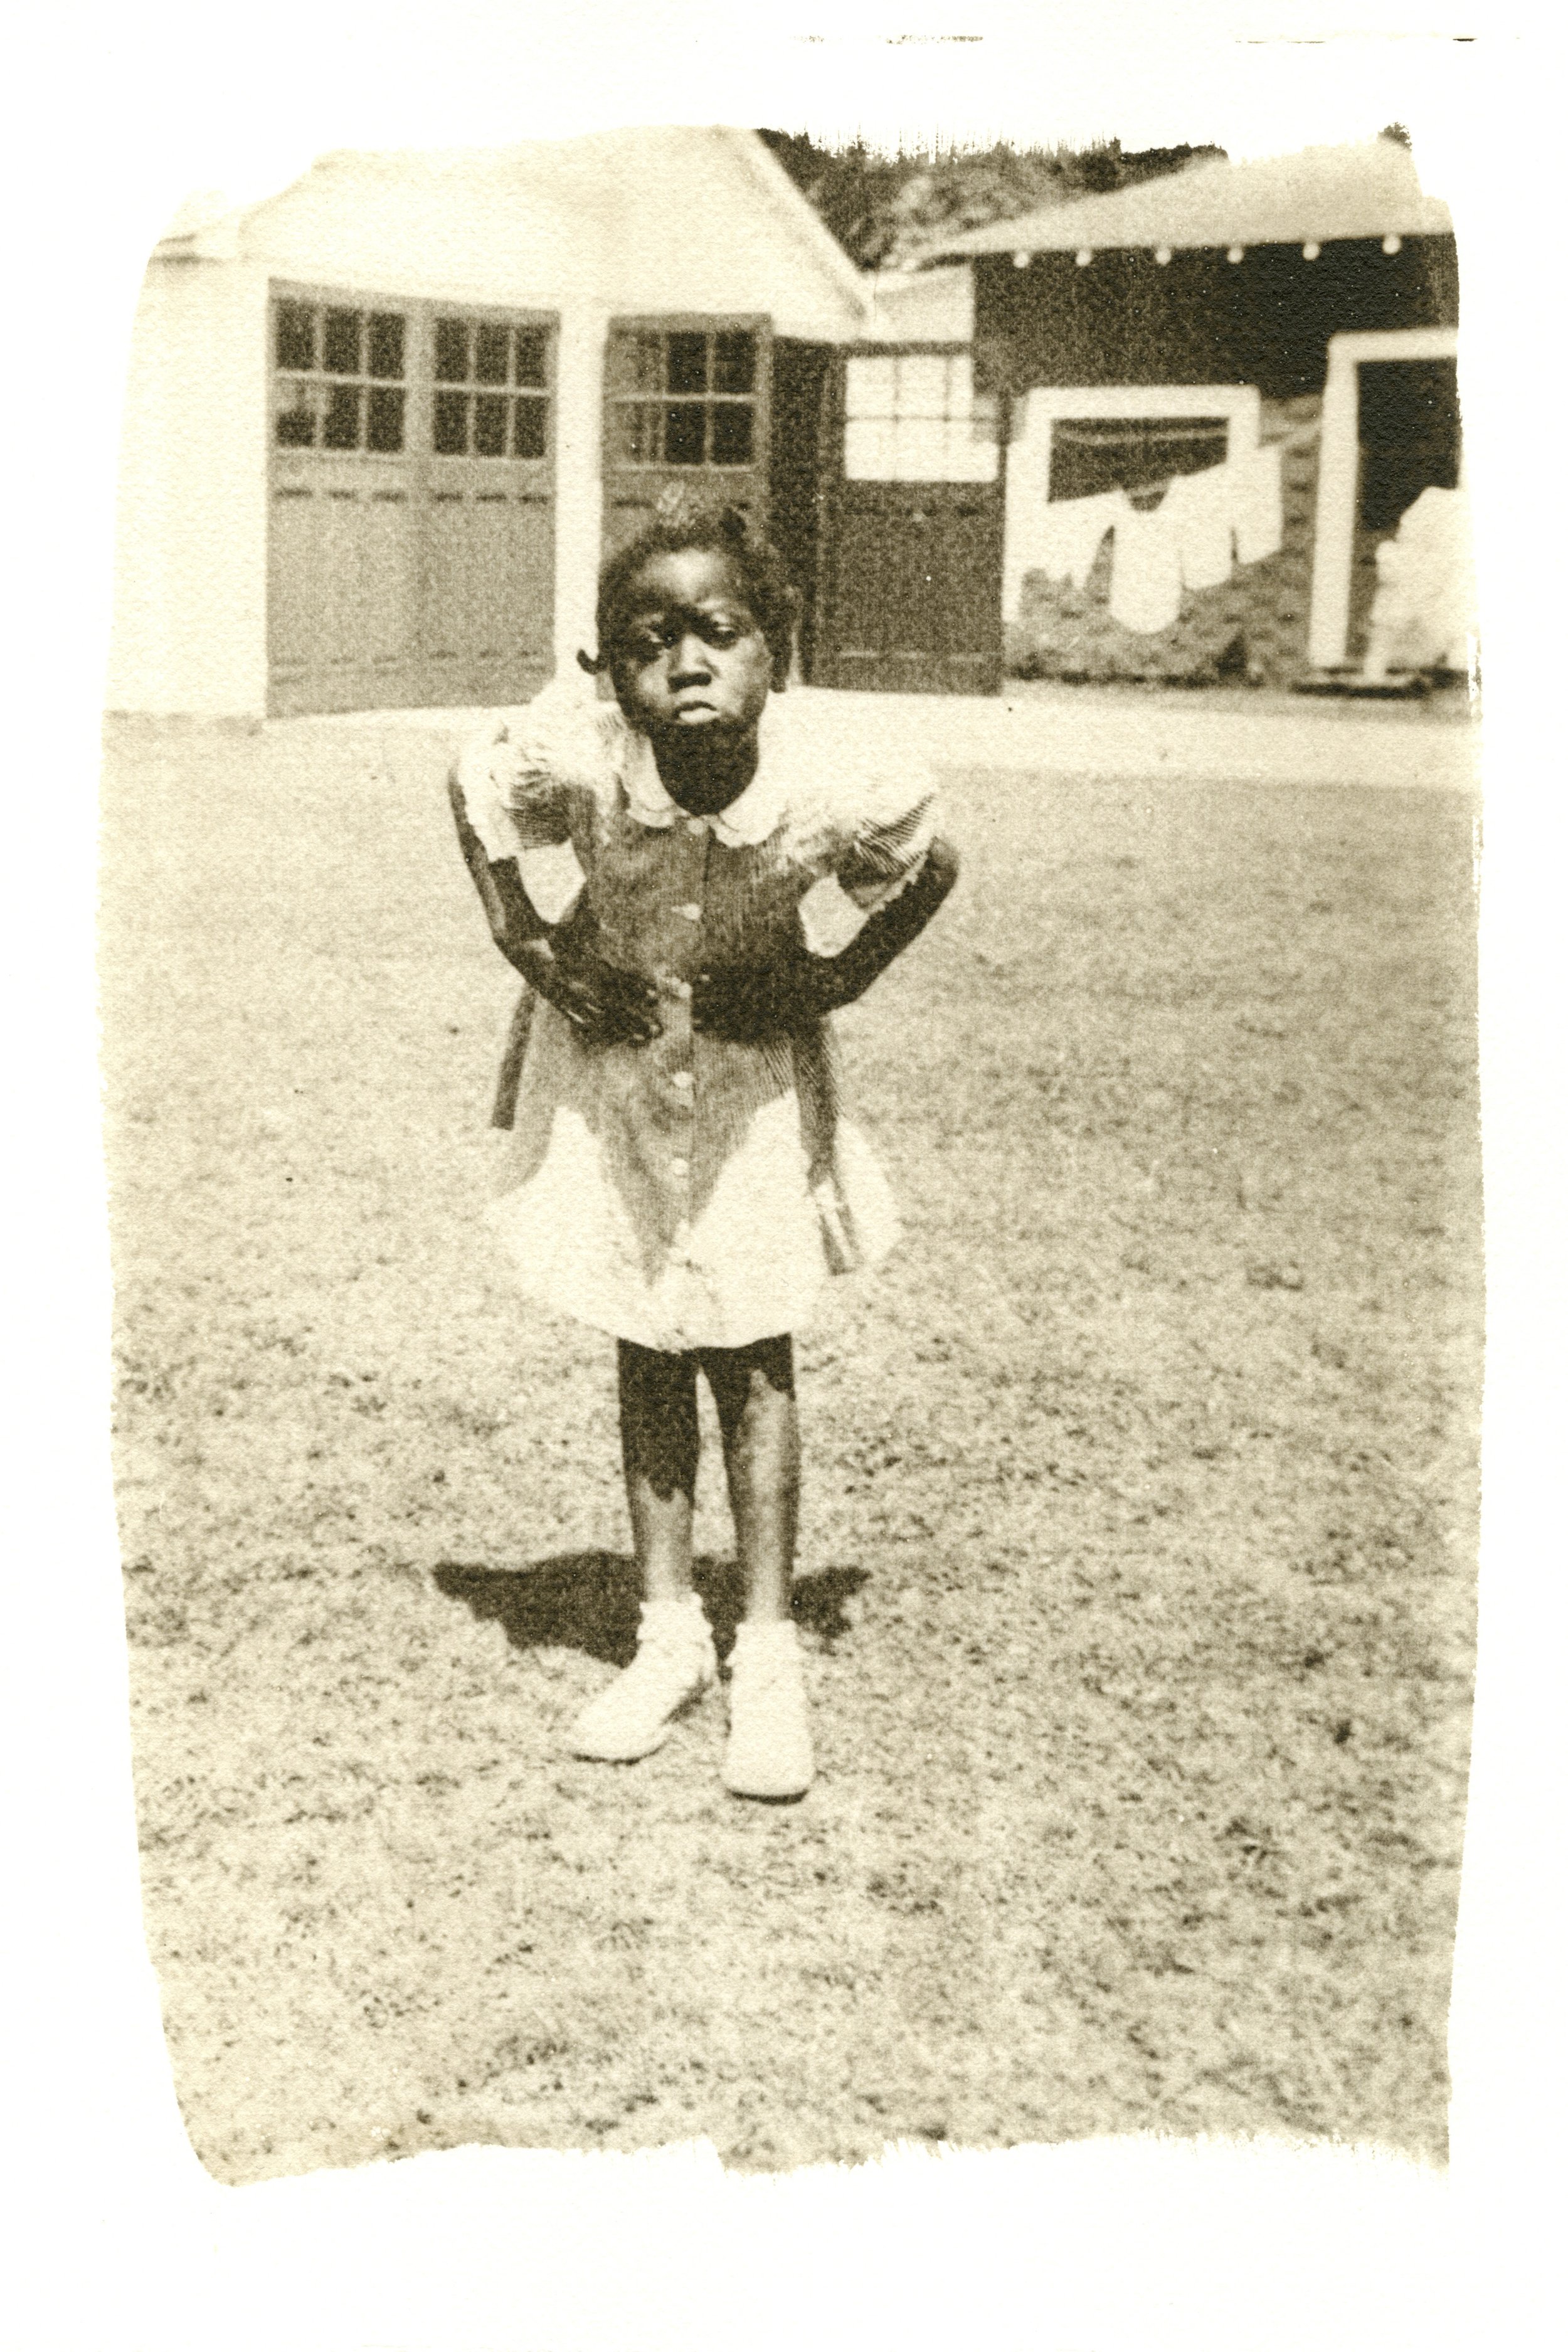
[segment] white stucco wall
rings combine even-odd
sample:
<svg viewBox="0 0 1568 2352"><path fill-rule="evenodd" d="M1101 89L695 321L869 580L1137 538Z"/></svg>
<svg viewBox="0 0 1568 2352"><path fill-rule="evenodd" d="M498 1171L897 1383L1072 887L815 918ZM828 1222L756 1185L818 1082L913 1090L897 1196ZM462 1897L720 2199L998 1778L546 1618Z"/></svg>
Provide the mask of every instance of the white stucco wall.
<svg viewBox="0 0 1568 2352"><path fill-rule="evenodd" d="M605 305L578 302L563 310L557 360L558 401L556 461L554 641L557 672L574 664L579 648L592 649L596 642L595 619L603 515L602 449L603 429L602 396L608 317Z"/></svg>
<svg viewBox="0 0 1568 2352"><path fill-rule="evenodd" d="M116 535L115 593L106 699L109 709L217 715L262 711L266 695L267 362L265 277L243 262L153 261L145 278L133 331L121 437Z"/></svg>
<svg viewBox="0 0 1568 2352"><path fill-rule="evenodd" d="M552 309L574 285L591 298L599 292L605 266L598 222L542 190L521 150L505 156L348 156L326 159L295 185L247 215L238 240L246 258L264 263L272 274L335 287Z"/></svg>
<svg viewBox="0 0 1568 2352"><path fill-rule="evenodd" d="M801 205L774 201L774 169L764 156L748 155L721 132L644 132L636 149L624 149L608 286L615 310L630 312L746 311L770 315L775 334L816 341L848 342L863 332L867 306L847 260L823 259L815 222Z"/></svg>

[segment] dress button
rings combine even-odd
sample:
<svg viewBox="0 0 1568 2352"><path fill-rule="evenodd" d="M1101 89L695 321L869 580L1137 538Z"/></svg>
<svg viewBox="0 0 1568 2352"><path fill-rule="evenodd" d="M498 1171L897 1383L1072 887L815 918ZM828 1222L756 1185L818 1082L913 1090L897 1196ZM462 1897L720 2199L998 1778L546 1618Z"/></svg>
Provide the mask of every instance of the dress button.
<svg viewBox="0 0 1568 2352"><path fill-rule="evenodd" d="M670 1173L678 1179L683 1179L689 1174L689 1164L685 1159L676 1158L670 1161Z"/></svg>
<svg viewBox="0 0 1568 2352"><path fill-rule="evenodd" d="M689 999L692 993L691 983L684 979L677 979L672 983L673 992L677 997L682 1000Z"/></svg>
<svg viewBox="0 0 1568 2352"><path fill-rule="evenodd" d="M689 902L679 906L677 911L681 917L689 921L696 922L701 920L702 911L701 906L695 902Z"/></svg>
<svg viewBox="0 0 1568 2352"><path fill-rule="evenodd" d="M699 816L689 816L687 821L687 830L693 835L701 835L707 829L705 820Z"/></svg>
<svg viewBox="0 0 1568 2352"><path fill-rule="evenodd" d="M683 1070L679 1070L671 1074L671 1082L676 1087L683 1092L689 1091L692 1088L694 1081L692 1073Z"/></svg>

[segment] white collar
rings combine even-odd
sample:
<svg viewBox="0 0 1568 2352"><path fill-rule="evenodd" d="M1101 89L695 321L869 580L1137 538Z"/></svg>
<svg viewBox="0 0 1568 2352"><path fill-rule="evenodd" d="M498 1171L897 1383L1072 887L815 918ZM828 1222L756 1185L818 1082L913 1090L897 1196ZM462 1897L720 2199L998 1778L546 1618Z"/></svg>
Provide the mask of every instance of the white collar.
<svg viewBox="0 0 1568 2352"><path fill-rule="evenodd" d="M787 795L784 764L766 756L767 731L764 725L760 744L758 767L751 782L728 807L697 821L707 825L718 841L726 847L757 846L771 836L783 820ZM623 778L630 814L644 826L658 829L668 829L681 811L660 780L650 740L637 730L631 730Z"/></svg>

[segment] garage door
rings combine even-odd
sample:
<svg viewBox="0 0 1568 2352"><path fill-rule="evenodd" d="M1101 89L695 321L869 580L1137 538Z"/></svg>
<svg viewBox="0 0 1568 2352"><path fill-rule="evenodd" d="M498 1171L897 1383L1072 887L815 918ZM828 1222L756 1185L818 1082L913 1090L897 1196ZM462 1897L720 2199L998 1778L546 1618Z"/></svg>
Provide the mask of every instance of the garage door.
<svg viewBox="0 0 1568 2352"><path fill-rule="evenodd" d="M766 528L770 428L771 342L768 321L757 316L618 319L611 326L605 371L604 551L607 554L623 545L651 520L658 493L676 481L741 509L759 530Z"/></svg>
<svg viewBox="0 0 1568 2352"><path fill-rule="evenodd" d="M268 708L277 714L382 707L511 703L534 692L552 667L555 320L535 314L279 287L271 302L273 388L268 562Z"/></svg>
<svg viewBox="0 0 1568 2352"><path fill-rule="evenodd" d="M823 622L813 677L823 685L898 691L998 692L1002 677L1002 498L994 419L974 395L968 351L904 349L855 353L845 362L842 472L833 496Z"/></svg>

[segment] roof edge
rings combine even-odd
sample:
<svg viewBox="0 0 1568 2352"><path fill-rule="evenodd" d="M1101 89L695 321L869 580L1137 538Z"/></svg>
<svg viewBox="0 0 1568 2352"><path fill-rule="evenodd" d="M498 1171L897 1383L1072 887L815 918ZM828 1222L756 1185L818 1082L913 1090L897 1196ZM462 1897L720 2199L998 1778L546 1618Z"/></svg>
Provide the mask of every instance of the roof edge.
<svg viewBox="0 0 1568 2352"><path fill-rule="evenodd" d="M1364 155L1370 166L1381 142L1372 140L1322 144L1270 155L1241 159L1199 155L1173 170L1114 190L1079 195L945 236L940 233L914 257L917 268L954 261L975 261L1011 252L1038 255L1072 250L1079 244L1096 251L1153 249L1162 245L1184 252L1221 249L1228 243L1288 246L1300 241L1296 234L1248 233L1239 225L1230 236L1183 224L1184 201L1199 183L1206 195L1217 186L1252 180L1270 168L1332 158L1342 166L1353 154ZM1389 232L1405 237L1451 237L1455 234L1451 213L1442 198L1427 192L1410 161L1408 189L1391 194L1383 227L1346 230L1327 225L1304 227L1300 236L1322 244L1363 242ZM1152 199L1171 203L1177 217L1129 235L1121 228L1119 215L1145 212Z"/></svg>
<svg viewBox="0 0 1568 2352"><path fill-rule="evenodd" d="M854 306L862 320L869 315L870 300L866 276L849 257L819 215L754 129L731 125L713 126L715 136L733 148L776 210L786 214L803 241L812 247Z"/></svg>
<svg viewBox="0 0 1568 2352"><path fill-rule="evenodd" d="M163 261L211 260L234 260L240 255L240 231L250 207L240 206L196 228L163 236L153 247L150 259Z"/></svg>
<svg viewBox="0 0 1568 2352"><path fill-rule="evenodd" d="M1249 251L1273 247L1290 250L1304 242L1297 236L1249 236L1237 241L1215 237L1196 238L1171 233L1160 240L1151 236L1089 242L1092 252L1156 252L1162 243L1173 252L1226 252L1228 244L1239 242ZM944 243L920 256L911 266L918 271L960 264L998 260L1016 251L1027 253L1031 260L1072 252L1070 244L1031 245L1026 238L1012 247L1002 242L963 247ZM1387 231L1371 229L1348 234L1321 233L1311 241L1321 247L1342 244L1374 243L1384 235L1396 235L1402 242L1454 240L1457 232L1451 223L1441 226L1429 224Z"/></svg>

